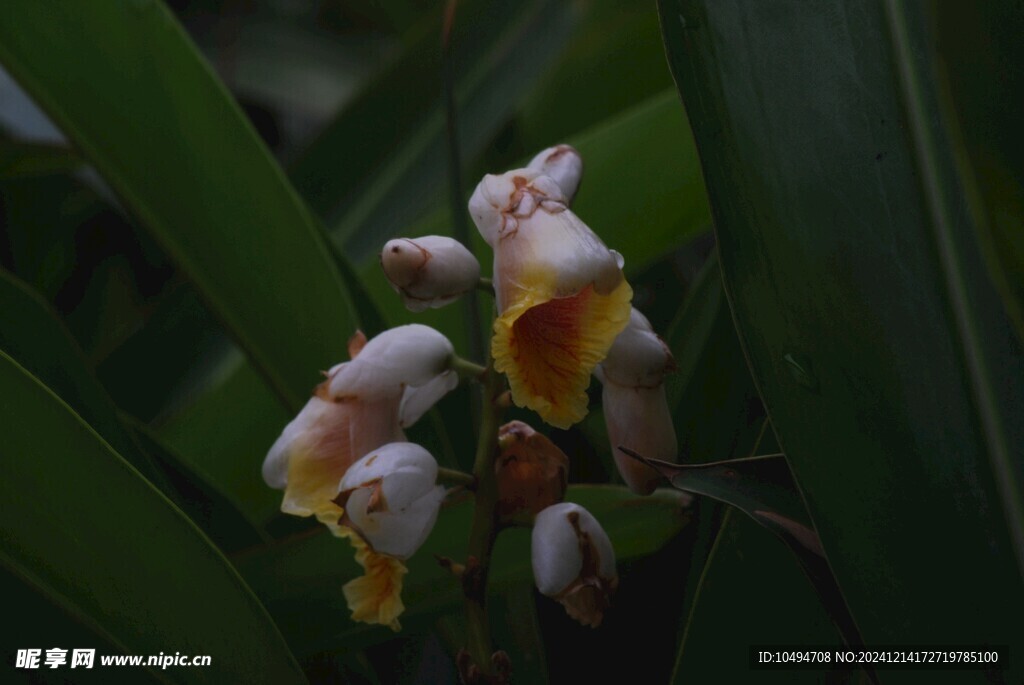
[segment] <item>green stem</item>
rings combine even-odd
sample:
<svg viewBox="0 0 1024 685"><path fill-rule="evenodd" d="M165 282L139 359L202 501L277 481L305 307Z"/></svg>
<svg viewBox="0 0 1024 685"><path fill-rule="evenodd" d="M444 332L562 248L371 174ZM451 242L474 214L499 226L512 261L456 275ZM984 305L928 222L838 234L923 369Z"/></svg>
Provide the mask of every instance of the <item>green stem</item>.
<svg viewBox="0 0 1024 685"><path fill-rule="evenodd" d="M456 355L450 361L449 368L455 371L461 380L474 380L482 382L487 371L487 368Z"/></svg>
<svg viewBox="0 0 1024 685"><path fill-rule="evenodd" d="M479 668L486 674L491 671L491 656L493 651L486 608L486 590L492 551L497 533L496 507L498 499L498 488L494 465L498 454L498 431L501 420L502 409L496 401L504 388L502 376L489 367L484 379L482 419L473 472L477 486L474 513L468 547L469 558L476 561L467 564L468 577L464 579L470 653Z"/></svg>
<svg viewBox="0 0 1024 685"><path fill-rule="evenodd" d="M475 479L473 475L454 469L439 467L437 477L438 482L456 485L461 485L471 489L475 487Z"/></svg>
<svg viewBox="0 0 1024 685"><path fill-rule="evenodd" d="M478 281L476 288L481 291L485 292L489 294L493 297L495 293L493 281L491 278L481 277Z"/></svg>

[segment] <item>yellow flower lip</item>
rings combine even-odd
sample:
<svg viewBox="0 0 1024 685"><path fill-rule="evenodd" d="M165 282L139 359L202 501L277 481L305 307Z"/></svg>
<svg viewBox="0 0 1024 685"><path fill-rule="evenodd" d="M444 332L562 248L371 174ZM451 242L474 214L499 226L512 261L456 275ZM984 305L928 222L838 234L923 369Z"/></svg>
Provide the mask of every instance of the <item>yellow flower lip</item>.
<svg viewBox="0 0 1024 685"><path fill-rule="evenodd" d="M348 537L356 552L356 560L364 569L364 575L354 579L345 584L342 589L353 620L370 624L386 625L396 632L401 628L398 618L404 611L405 607L401 597L403 578L408 571L404 564L396 558L374 552L364 540L354 531L343 528L342 537Z"/></svg>
<svg viewBox="0 0 1024 685"><path fill-rule="evenodd" d="M587 413L587 389L592 371L603 358L627 319L632 290L623 279L617 288L607 295L599 295L591 284L574 296L546 299L536 304L528 299L511 308L496 320L492 347L495 369L507 375L514 402L537 412L547 423L560 428L567 428L582 419Z"/></svg>

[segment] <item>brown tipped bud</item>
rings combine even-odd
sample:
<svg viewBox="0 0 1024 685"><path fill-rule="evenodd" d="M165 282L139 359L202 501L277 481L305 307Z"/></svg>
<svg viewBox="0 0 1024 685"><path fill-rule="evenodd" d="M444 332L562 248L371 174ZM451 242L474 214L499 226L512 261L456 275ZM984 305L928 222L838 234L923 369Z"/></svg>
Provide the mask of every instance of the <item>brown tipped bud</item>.
<svg viewBox="0 0 1024 685"><path fill-rule="evenodd" d="M380 256L382 267L388 280L401 296L406 307L415 312L443 306L453 301L466 292L476 287L480 278L480 266L473 254L459 242L451 238L440 236L426 236L414 239L402 238L392 240L385 244Z"/></svg>
<svg viewBox="0 0 1024 685"><path fill-rule="evenodd" d="M568 457L546 437L521 421L513 421L500 428L498 438L500 453L495 465L499 496L497 508L500 519L505 522L524 517L531 520L539 512L547 507L562 501L567 487Z"/></svg>
<svg viewBox="0 0 1024 685"><path fill-rule="evenodd" d="M536 585L541 593L556 599L564 606L569 616L586 626L597 627L602 621L618 583L614 552L609 538L595 518L579 505L572 503L561 503L548 508L537 515L532 535L532 563Z"/></svg>

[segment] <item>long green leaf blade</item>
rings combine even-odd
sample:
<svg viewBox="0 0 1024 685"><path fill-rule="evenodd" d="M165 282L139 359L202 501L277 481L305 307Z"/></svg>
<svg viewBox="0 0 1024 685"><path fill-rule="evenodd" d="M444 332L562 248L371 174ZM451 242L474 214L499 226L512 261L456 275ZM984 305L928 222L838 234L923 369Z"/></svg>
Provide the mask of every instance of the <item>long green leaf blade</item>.
<svg viewBox="0 0 1024 685"><path fill-rule="evenodd" d="M898 641L1024 644L1024 596L1019 565L1019 495L1000 496L1020 482L1021 460L1007 460L1005 450L1024 443L1024 376L1018 344L983 266L970 220L961 201L961 173L936 126L935 84L928 77L925 23L901 4L889 15L876 5L841 2L771 3L664 0L659 3L670 62L694 128L718 234L722 269L740 337L779 439L804 494L832 566L866 642Z"/></svg>
<svg viewBox="0 0 1024 685"><path fill-rule="evenodd" d="M5 506L0 511L0 562L55 603L131 655L165 652L212 656L211 667L164 671L160 677L172 682L215 683L271 680L283 683L302 683L305 679L266 612L230 564L187 518L143 479L61 401L8 356L0 352L0 423L6 427L2 450L6 470L0 489Z"/></svg>

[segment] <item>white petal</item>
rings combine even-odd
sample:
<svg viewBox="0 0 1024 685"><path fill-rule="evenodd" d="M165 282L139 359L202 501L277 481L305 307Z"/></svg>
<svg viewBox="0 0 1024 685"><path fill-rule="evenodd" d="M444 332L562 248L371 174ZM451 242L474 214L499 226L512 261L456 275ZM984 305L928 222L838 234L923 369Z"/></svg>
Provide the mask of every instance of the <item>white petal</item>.
<svg viewBox="0 0 1024 685"><path fill-rule="evenodd" d="M330 422L331 415L337 410L332 403L324 401L316 397L312 397L298 414L285 428L270 449L263 463L262 474L267 485L276 489L286 488L289 456L300 443L306 442L310 443L315 442L312 433L323 429L324 425Z"/></svg>
<svg viewBox="0 0 1024 685"><path fill-rule="evenodd" d="M533 158L526 167L537 171L554 179L561 189L567 203L571 203L578 189L582 176L583 168L582 159L577 151L570 146L562 144L546 149Z"/></svg>
<svg viewBox="0 0 1024 685"><path fill-rule="evenodd" d="M430 463L404 466L397 468L383 478L382 485L383 495L389 511L396 513L408 507L435 487L437 475L437 465L431 456Z"/></svg>
<svg viewBox="0 0 1024 685"><path fill-rule="evenodd" d="M440 507L445 495L445 489L441 486L436 486L400 513L392 514L393 524L389 526L388 535L380 537L373 545L379 551L403 559L408 558L419 549L428 537L436 522Z"/></svg>
<svg viewBox="0 0 1024 685"><path fill-rule="evenodd" d="M353 464L346 472L339 486L339 491L354 489L371 482L384 479L390 474L398 471L419 473L433 485L437 471L437 464L431 454L422 446L408 442L391 442L371 451Z"/></svg>
<svg viewBox="0 0 1024 685"><path fill-rule="evenodd" d="M677 460L678 449L676 435L666 399L664 386L631 388L605 382L603 389L603 405L611 448L620 473L631 490L638 494L650 494L662 480L661 476L651 468L623 453L618 447L625 447L647 458L673 462Z"/></svg>
<svg viewBox="0 0 1024 685"><path fill-rule="evenodd" d="M335 397L355 396L368 399L385 396L401 391L401 385L420 386L447 370L454 348L445 336L433 329L419 324L411 324L387 330L367 342L356 359L342 366L331 379L329 389L331 395Z"/></svg>
<svg viewBox="0 0 1024 685"><path fill-rule="evenodd" d="M401 426L406 427L413 425L439 400L458 385L459 380L456 371L446 371L420 386L407 386L403 395L399 412Z"/></svg>
<svg viewBox="0 0 1024 685"><path fill-rule="evenodd" d="M362 488L353 493L346 506L346 513L360 534L368 541L375 551L402 559L408 558L424 543L434 525L446 490L440 486L435 486L400 511L366 512L370 494L370 488Z"/></svg>
<svg viewBox="0 0 1024 685"><path fill-rule="evenodd" d="M648 320L634 307L631 312L630 324L619 334L601 365L602 375L598 379L629 387L654 387L661 384L667 372L675 366L672 356L666 345L654 332Z"/></svg>
<svg viewBox="0 0 1024 685"><path fill-rule="evenodd" d="M582 570L583 561L578 536L568 517L573 512L587 512L577 504L564 502L545 508L535 518L531 541L531 557L535 581L540 593L550 596L558 595L578 578Z"/></svg>

